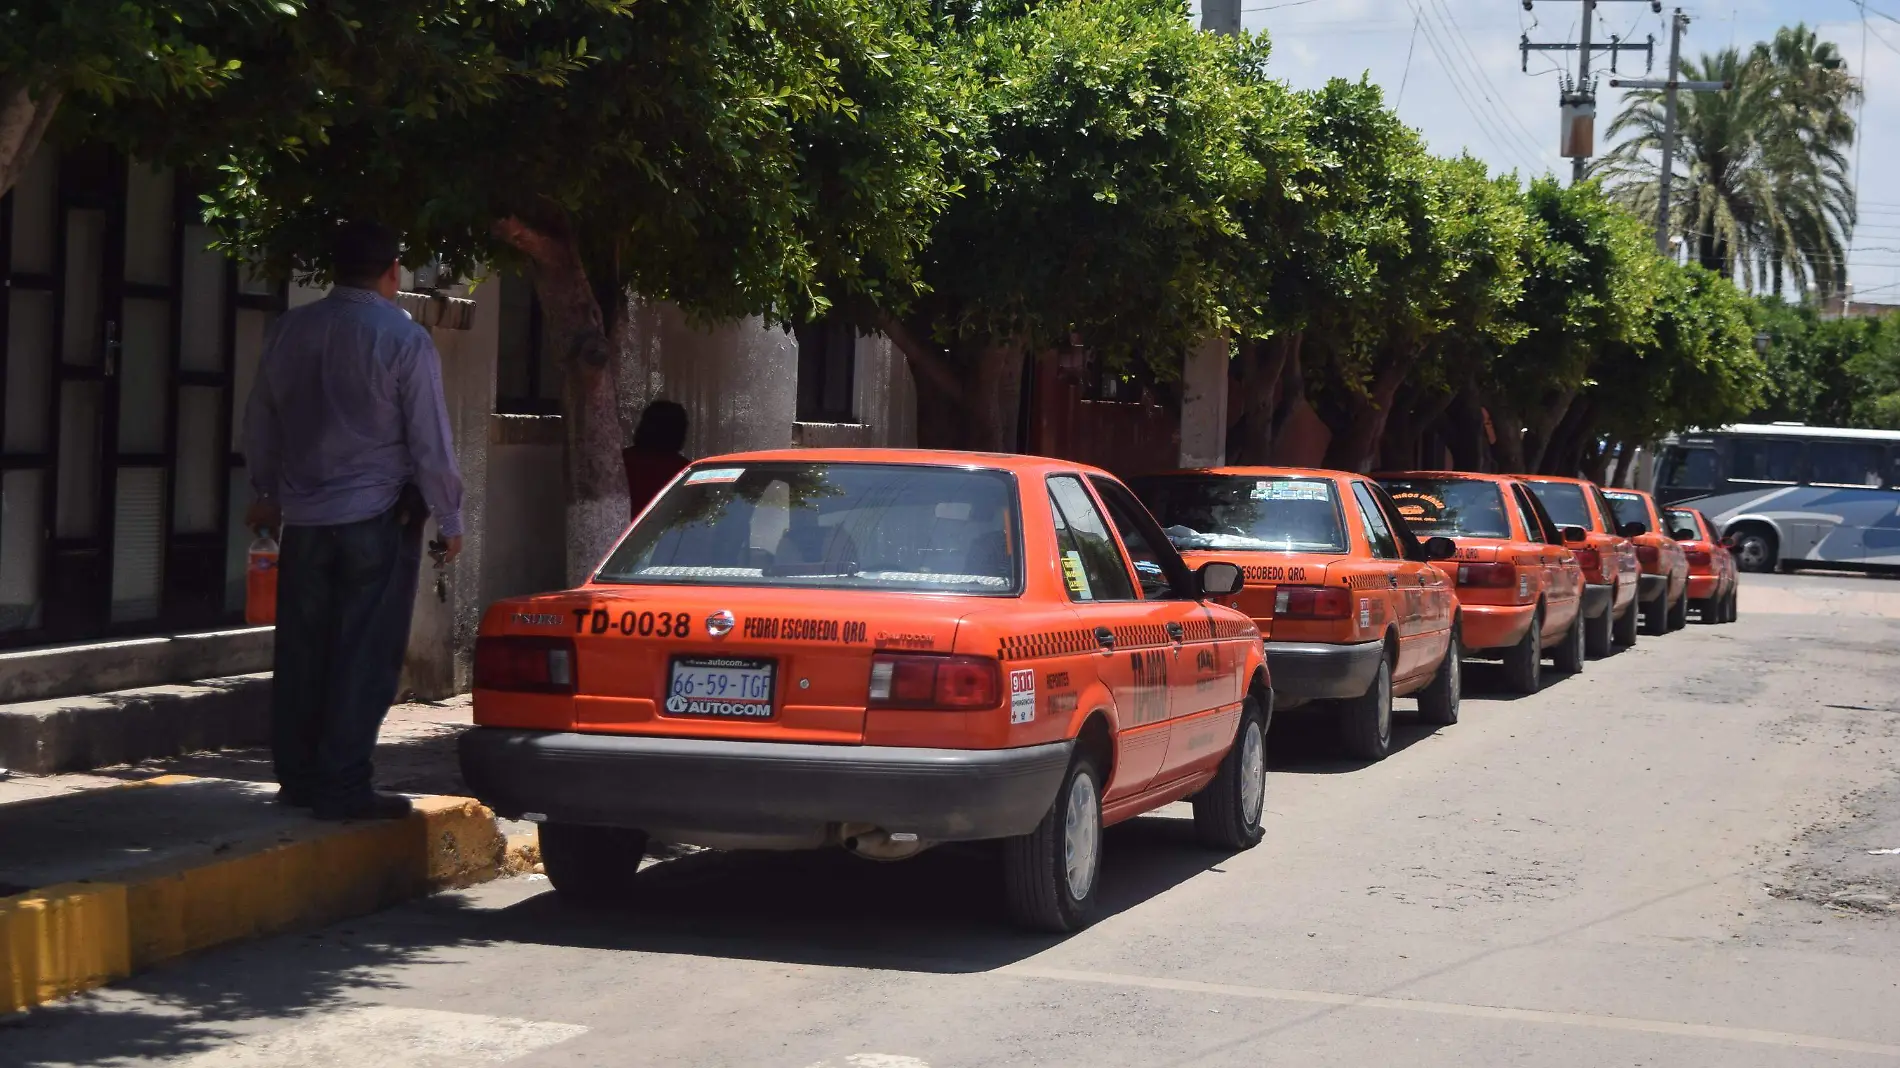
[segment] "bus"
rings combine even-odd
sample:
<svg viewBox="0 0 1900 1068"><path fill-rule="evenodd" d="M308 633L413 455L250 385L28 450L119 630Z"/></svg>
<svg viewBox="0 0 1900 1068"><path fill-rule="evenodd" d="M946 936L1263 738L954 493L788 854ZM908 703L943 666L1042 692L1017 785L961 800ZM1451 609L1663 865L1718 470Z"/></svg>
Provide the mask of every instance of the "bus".
<svg viewBox="0 0 1900 1068"><path fill-rule="evenodd" d="M1705 513L1731 546L1741 570L1760 572L1814 566L1869 571L1900 567L1900 431L1827 428L1788 423L1734 425L1713 431L1685 433L1665 441L1652 492L1660 505L1691 504Z"/></svg>

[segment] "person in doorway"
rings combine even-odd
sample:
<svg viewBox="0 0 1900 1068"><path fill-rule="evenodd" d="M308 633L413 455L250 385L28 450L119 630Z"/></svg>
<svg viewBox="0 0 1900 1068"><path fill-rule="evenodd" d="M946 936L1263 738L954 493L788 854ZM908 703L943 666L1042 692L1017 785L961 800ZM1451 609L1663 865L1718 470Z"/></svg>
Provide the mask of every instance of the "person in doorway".
<svg viewBox="0 0 1900 1068"><path fill-rule="evenodd" d="M252 527L281 528L271 739L281 804L310 808L319 819L400 818L411 810L407 798L374 792L372 756L380 727L396 694L418 582L424 521L433 513L443 542L437 553L447 563L461 553L463 488L453 451L437 351L428 332L392 301L400 284L399 243L394 233L372 223L347 223L335 229L330 261L336 285L326 298L282 314L267 338L245 415L243 448L256 498L246 517Z"/></svg>
<svg viewBox="0 0 1900 1068"><path fill-rule="evenodd" d="M654 400L644 410L634 432L632 444L622 451L629 489L630 518L636 518L690 461L682 454L688 429L688 416L683 406L670 400Z"/></svg>

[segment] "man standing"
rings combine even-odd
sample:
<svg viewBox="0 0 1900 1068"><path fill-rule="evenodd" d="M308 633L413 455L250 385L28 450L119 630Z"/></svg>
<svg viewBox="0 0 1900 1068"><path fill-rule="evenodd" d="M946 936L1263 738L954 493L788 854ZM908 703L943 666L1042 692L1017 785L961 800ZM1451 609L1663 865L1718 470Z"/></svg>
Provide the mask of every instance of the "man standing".
<svg viewBox="0 0 1900 1068"><path fill-rule="evenodd" d="M400 818L411 809L406 798L374 792L372 758L378 732L398 686L418 581L424 520L432 511L446 545L445 562L460 554L463 488L453 453L437 353L428 332L392 302L401 278L396 235L374 224L350 223L336 228L331 258L335 287L325 299L284 313L267 339L245 416L244 450L256 499L246 517L252 528L282 526L275 648L272 743L281 804L311 808L319 819Z"/></svg>

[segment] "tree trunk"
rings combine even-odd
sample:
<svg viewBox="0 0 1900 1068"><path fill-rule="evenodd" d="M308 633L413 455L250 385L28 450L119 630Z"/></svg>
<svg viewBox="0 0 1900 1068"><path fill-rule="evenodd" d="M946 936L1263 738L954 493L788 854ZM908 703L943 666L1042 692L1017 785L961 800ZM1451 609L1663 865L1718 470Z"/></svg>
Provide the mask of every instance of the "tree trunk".
<svg viewBox="0 0 1900 1068"><path fill-rule="evenodd" d="M1412 363L1412 356L1408 354L1396 359L1376 375L1369 395L1353 399L1344 433L1333 440L1327 456L1327 465L1335 469L1359 472L1366 470L1376 453L1398 391L1404 382Z"/></svg>
<svg viewBox="0 0 1900 1068"><path fill-rule="evenodd" d="M1554 403L1544 408L1534 420L1530 428L1531 436L1525 445L1525 471L1529 473L1541 471L1550 445L1560 424L1574 402L1577 395L1576 390L1565 390Z"/></svg>
<svg viewBox="0 0 1900 1068"><path fill-rule="evenodd" d="M1544 473L1574 477L1581 467L1590 436L1593 405L1588 398L1573 400L1552 433L1550 442L1544 449L1543 461L1538 468Z"/></svg>
<svg viewBox="0 0 1900 1068"><path fill-rule="evenodd" d="M1493 449L1498 471L1506 473L1527 473L1523 419L1514 411L1494 405L1490 407L1492 417L1492 428L1496 438Z"/></svg>
<svg viewBox="0 0 1900 1068"><path fill-rule="evenodd" d="M618 411L618 344L631 316L615 316L615 337L608 336L601 305L584 265L572 227L566 221L532 224L511 216L494 224L494 233L530 259L529 274L542 307L547 348L562 376L567 488L567 578L575 586L590 576L628 522L627 484L621 454L625 438Z"/></svg>
<svg viewBox="0 0 1900 1068"><path fill-rule="evenodd" d="M35 98L25 82L12 78L0 78L0 197L11 190L31 162L62 99L60 90L47 89Z"/></svg>
<svg viewBox="0 0 1900 1068"><path fill-rule="evenodd" d="M1486 469L1486 442L1483 410L1474 390L1467 385L1451 398L1451 406L1448 412L1446 440L1452 454L1452 460L1456 470L1481 471Z"/></svg>
<svg viewBox="0 0 1900 1068"><path fill-rule="evenodd" d="M924 333L898 320L885 320L879 327L905 355L917 384L917 434L919 447L1011 453L1017 450L1017 426L1022 394L1025 347L1020 341L1009 339L989 344L969 343L947 354L926 340Z"/></svg>
<svg viewBox="0 0 1900 1068"><path fill-rule="evenodd" d="M1236 418L1229 435L1228 451L1229 461L1236 464L1265 464L1270 462L1276 419L1286 367L1297 351L1301 338L1296 332L1268 340L1256 339L1245 343L1240 380L1235 399Z"/></svg>

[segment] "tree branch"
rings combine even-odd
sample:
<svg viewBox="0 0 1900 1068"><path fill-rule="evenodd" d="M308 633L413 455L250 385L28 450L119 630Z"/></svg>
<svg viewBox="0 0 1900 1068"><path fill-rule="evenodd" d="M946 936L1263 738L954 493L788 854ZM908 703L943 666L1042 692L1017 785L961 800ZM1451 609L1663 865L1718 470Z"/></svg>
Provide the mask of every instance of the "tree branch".
<svg viewBox="0 0 1900 1068"><path fill-rule="evenodd" d="M14 78L0 79L0 196L4 196L16 184L37 151L62 99L62 92L57 89L46 89L36 99L25 82Z"/></svg>
<svg viewBox="0 0 1900 1068"><path fill-rule="evenodd" d="M959 379L929 345L923 343L909 327L895 316L878 316L876 326L908 359L914 372L927 379L933 387L943 392L946 399L960 401L964 399L964 392Z"/></svg>

